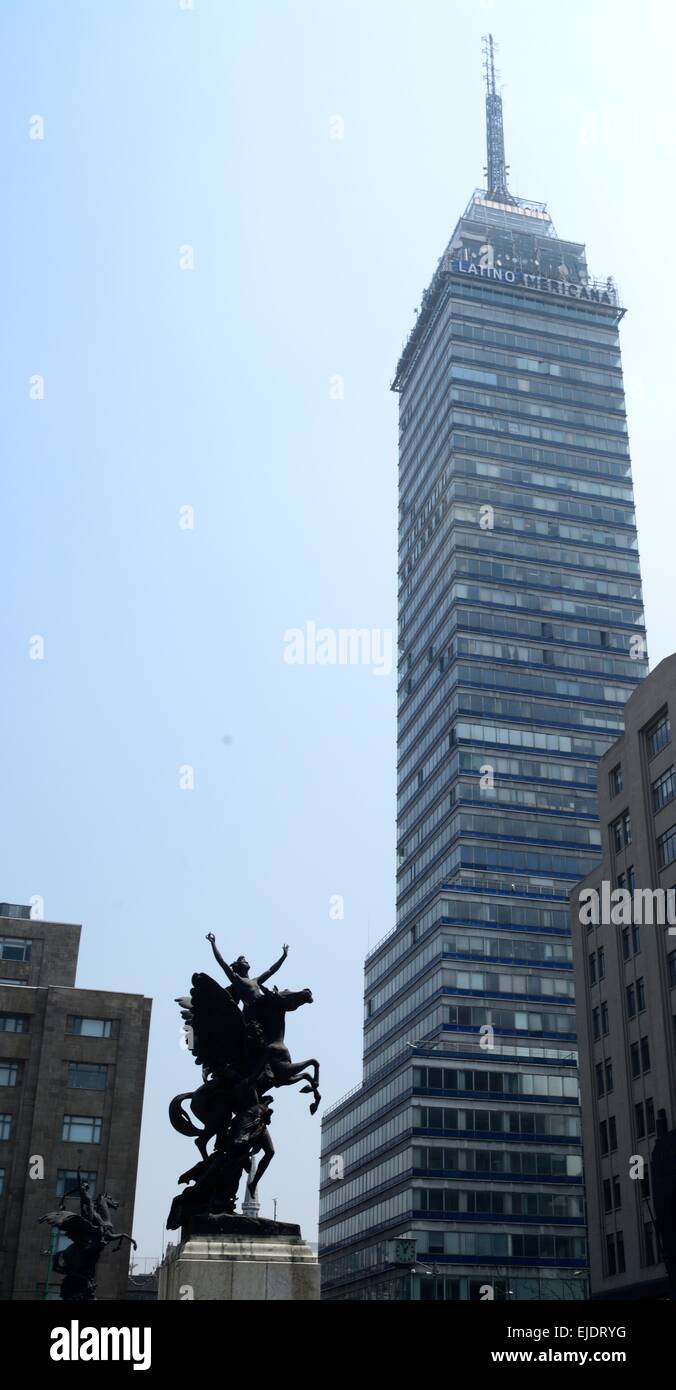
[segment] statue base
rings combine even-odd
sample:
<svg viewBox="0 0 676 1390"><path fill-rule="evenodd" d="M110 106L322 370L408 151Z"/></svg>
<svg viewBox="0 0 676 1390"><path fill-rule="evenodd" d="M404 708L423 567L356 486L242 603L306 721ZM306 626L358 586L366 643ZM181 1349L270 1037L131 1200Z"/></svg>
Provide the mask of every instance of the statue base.
<svg viewBox="0 0 676 1390"><path fill-rule="evenodd" d="M158 1300L165 1301L318 1301L320 1296L319 1267L317 1257L302 1236L298 1226L236 1215L211 1218L194 1216L182 1231L180 1244L169 1248L160 1268Z"/></svg>

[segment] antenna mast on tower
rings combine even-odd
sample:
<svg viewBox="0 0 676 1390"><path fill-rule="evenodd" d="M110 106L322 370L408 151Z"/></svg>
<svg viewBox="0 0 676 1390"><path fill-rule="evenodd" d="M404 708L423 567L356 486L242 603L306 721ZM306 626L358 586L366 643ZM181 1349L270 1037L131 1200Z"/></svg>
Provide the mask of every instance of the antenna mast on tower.
<svg viewBox="0 0 676 1390"><path fill-rule="evenodd" d="M503 200L513 201L507 187L508 167L505 160L505 151L502 106L502 99L497 90L496 82L495 56L497 49L491 33L483 38L483 65L486 83L486 118L487 164L486 170L487 184L487 195Z"/></svg>

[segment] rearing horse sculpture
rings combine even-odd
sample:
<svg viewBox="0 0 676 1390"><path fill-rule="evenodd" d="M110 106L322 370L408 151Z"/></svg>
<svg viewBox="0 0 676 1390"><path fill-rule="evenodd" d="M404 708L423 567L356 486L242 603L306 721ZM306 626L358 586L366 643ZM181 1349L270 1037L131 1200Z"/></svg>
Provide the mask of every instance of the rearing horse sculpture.
<svg viewBox="0 0 676 1390"><path fill-rule="evenodd" d="M295 1063L284 1041L286 1014L314 1001L310 990L290 991L265 988L265 981L283 965L289 949L285 945L279 959L258 977L249 976L250 965L243 956L229 966L219 952L212 932L206 937L230 984L226 989L204 973L193 974L190 996L179 999L190 1051L202 1069L203 1084L194 1091L175 1096L169 1107L170 1122L180 1133L195 1139L202 1160L179 1179L196 1184L174 1200L168 1223L173 1230L196 1214L233 1213L241 1173L251 1173L254 1154L263 1154L250 1188L251 1194L275 1153L269 1133L272 1089L303 1082L302 1091L313 1095L310 1110L314 1115L320 1103L319 1062L314 1057ZM185 1101L204 1128L197 1128L183 1107ZM212 1153L207 1152L211 1138L216 1139Z"/></svg>

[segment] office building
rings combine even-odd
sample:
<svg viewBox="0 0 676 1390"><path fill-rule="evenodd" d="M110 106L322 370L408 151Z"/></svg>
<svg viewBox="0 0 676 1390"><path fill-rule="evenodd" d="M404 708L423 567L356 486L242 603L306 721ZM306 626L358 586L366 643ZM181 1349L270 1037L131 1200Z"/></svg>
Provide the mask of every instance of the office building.
<svg viewBox="0 0 676 1390"><path fill-rule="evenodd" d="M662 1110L669 1129L676 1127L676 915L665 894L676 887L676 776L672 729L676 715L676 654L663 661L641 684L625 706L625 731L600 760L598 780L598 801L603 840L603 858L571 896L579 1045L582 1114L592 1296L628 1298L667 1295L668 1285L655 1225L649 1163ZM654 897L654 890L663 890L664 899Z"/></svg>
<svg viewBox="0 0 676 1390"><path fill-rule="evenodd" d="M27 1300L58 1296L61 1280L50 1268L50 1255L67 1244L63 1235L50 1240L50 1227L37 1224L40 1216L57 1208L63 1192L77 1185L77 1167L81 1168L92 1193L107 1191L119 1202L117 1229L132 1231L151 1001L141 995L75 988L80 926L31 919L28 907L0 903L0 1299ZM126 1298L130 1248L125 1244L117 1255L105 1251L98 1265L98 1298ZM78 1210L77 1199L70 1199L70 1210Z"/></svg>
<svg viewBox="0 0 676 1390"><path fill-rule="evenodd" d="M619 339L623 307L613 278L591 273L583 244L560 238L545 204L514 196L509 188L492 40L486 42L487 179L470 199L431 278L392 384L399 397L399 649L397 922L366 960L363 1080L324 1116L320 1229L323 1298L337 1299L581 1298L586 1294L586 1246L568 894L602 853L595 792L597 761L621 732L624 704L647 669L639 566Z"/></svg>

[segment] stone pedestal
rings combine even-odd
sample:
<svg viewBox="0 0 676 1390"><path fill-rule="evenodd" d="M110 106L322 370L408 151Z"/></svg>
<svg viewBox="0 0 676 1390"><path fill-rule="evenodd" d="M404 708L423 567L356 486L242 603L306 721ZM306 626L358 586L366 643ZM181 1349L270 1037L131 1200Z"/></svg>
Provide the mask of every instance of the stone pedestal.
<svg viewBox="0 0 676 1390"><path fill-rule="evenodd" d="M311 1301L319 1299L319 1267L316 1255L302 1237L299 1227L270 1222L231 1218L219 1223L220 1229L211 1229L202 1222L196 1231L195 1224L183 1231L180 1244L169 1249L160 1268L158 1299L166 1301Z"/></svg>

